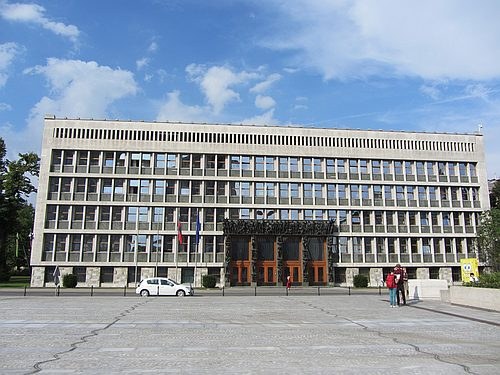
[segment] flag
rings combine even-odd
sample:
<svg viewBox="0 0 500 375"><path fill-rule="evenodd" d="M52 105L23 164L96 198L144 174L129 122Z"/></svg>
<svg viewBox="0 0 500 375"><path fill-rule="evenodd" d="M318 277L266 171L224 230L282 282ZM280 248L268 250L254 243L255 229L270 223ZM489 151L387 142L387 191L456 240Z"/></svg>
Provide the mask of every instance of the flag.
<svg viewBox="0 0 500 375"><path fill-rule="evenodd" d="M196 245L198 245L199 244L200 236L201 225L199 217L199 210L197 210L196 230Z"/></svg>
<svg viewBox="0 0 500 375"><path fill-rule="evenodd" d="M179 219L178 224L178 242L181 246L183 243L182 229L182 225Z"/></svg>
<svg viewBox="0 0 500 375"><path fill-rule="evenodd" d="M60 272L58 267L57 265L53 273L54 283L57 287L60 283Z"/></svg>

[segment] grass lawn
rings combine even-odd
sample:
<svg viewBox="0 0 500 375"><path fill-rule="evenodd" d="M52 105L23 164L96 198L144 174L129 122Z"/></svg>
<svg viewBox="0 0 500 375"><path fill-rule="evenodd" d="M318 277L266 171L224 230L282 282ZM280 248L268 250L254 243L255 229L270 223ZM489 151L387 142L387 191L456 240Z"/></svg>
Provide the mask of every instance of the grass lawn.
<svg viewBox="0 0 500 375"><path fill-rule="evenodd" d="M25 286L29 286L30 284L30 276L11 276L9 281L0 283L0 288L14 288L18 287L21 288Z"/></svg>

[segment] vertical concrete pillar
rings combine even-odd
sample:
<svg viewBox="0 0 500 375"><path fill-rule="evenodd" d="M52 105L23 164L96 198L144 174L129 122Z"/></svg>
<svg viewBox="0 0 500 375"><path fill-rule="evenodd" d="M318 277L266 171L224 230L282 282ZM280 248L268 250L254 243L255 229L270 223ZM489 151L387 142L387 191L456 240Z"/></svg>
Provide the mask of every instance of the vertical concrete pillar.
<svg viewBox="0 0 500 375"><path fill-rule="evenodd" d="M381 268L370 268L370 286L382 286L384 285L383 274L383 269Z"/></svg>
<svg viewBox="0 0 500 375"><path fill-rule="evenodd" d="M87 267L86 270L86 286L90 286L99 287L100 285L100 267Z"/></svg>
<svg viewBox="0 0 500 375"><path fill-rule="evenodd" d="M417 279L429 279L430 277L429 268L417 268L417 272L416 273Z"/></svg>
<svg viewBox="0 0 500 375"><path fill-rule="evenodd" d="M115 267L114 270L113 282L113 286L122 287L126 285L127 285L128 273L128 268L126 267Z"/></svg>
<svg viewBox="0 0 500 375"><path fill-rule="evenodd" d="M353 286L353 280L355 275L359 274L359 268L346 268L346 285L349 286Z"/></svg>
<svg viewBox="0 0 500 375"><path fill-rule="evenodd" d="M30 283L31 287L44 287L44 285L45 267L32 267L31 277L31 281Z"/></svg>
<svg viewBox="0 0 500 375"><path fill-rule="evenodd" d="M450 267L441 267L439 270L439 278L447 281L448 283L448 285L452 285L453 281L452 274L452 268Z"/></svg>

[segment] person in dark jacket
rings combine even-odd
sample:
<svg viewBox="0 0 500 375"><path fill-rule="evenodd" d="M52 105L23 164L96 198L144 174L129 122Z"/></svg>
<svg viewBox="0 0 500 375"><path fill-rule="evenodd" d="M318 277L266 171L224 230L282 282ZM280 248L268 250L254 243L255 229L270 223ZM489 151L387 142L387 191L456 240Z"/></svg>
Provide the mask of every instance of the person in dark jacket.
<svg viewBox="0 0 500 375"><path fill-rule="evenodd" d="M402 301L403 305L406 305L406 297L404 281L404 271L400 264L398 263L394 269L394 274L396 279L397 289L396 293L397 305L400 306L401 304L401 299L402 297ZM400 297L401 294L401 298Z"/></svg>

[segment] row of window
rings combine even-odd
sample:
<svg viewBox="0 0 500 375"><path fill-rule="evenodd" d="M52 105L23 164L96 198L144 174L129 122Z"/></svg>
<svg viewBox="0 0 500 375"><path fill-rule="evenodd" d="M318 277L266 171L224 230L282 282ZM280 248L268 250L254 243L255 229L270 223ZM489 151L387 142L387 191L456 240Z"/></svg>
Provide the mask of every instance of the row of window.
<svg viewBox="0 0 500 375"><path fill-rule="evenodd" d="M53 150L52 157L51 171L60 172L63 166L63 172L73 172L76 165L76 172L134 173L143 172L151 174L153 169L165 174L165 168L169 171L181 169L187 171L204 169L209 170L271 172L269 171L290 172L311 172L333 174L337 173L341 174L349 172L350 174L415 176L447 176L476 177L476 163L466 162L457 162L378 160L336 158L286 157L230 155L155 153L95 151Z"/></svg>
<svg viewBox="0 0 500 375"><path fill-rule="evenodd" d="M171 257L161 257L163 253L175 253L178 245L178 253L207 253L213 255L214 251L220 254L224 254L224 240L222 236L203 236L197 245L195 236L186 236L183 244L176 244L177 237L169 235L147 234L120 235L108 234L58 234L44 233L43 252L98 253L143 253L153 254L148 261L157 261L176 260ZM466 254L475 255L474 243L472 238L382 237L352 237L341 236L333 237L332 250L333 254L421 254L425 255L434 254ZM286 259L298 259L298 251L293 251L294 256L282 255ZM248 243L245 241L246 257L238 260L249 260ZM300 239L291 238L287 241L297 242L297 246L290 246L294 249L298 249ZM323 260L325 254L321 251L318 260ZM272 239L270 251L274 254ZM322 241L320 248L327 250ZM276 255L271 255L273 260ZM287 247L283 247L286 253ZM157 259L157 254L161 256Z"/></svg>
<svg viewBox="0 0 500 375"><path fill-rule="evenodd" d="M64 229L68 228L79 229L135 229L137 226L142 229L174 230L177 222L188 224L193 227L199 218L203 230L215 230L214 224L221 225L225 217L232 219L305 220L332 220L340 226L348 224L369 226L374 225L401 226L439 227L436 231L440 232L442 227L463 227L470 228L477 227L479 220L479 213L475 212L451 211L394 211L372 210L354 210L272 209L263 209L236 208L226 209L204 208L200 210L188 207L176 208L171 207L121 206L87 206L47 205L45 228L56 228Z"/></svg>
<svg viewBox="0 0 500 375"><path fill-rule="evenodd" d="M144 130L99 128L101 129L57 127L53 129L53 138L60 138L136 141L175 142L234 144L267 145L290 146L359 148L382 149L417 150L463 152L474 152L475 144L471 142L443 141L433 140L393 139L362 138L346 137L337 137L294 135L252 134L234 132L220 133L178 131Z"/></svg>
<svg viewBox="0 0 500 375"><path fill-rule="evenodd" d="M455 186L399 185L316 183L247 182L209 180L137 179L132 179L49 177L48 200L112 200L121 201L125 200L125 195L127 201L151 201L151 195L154 201L163 201L166 196L179 197L179 199L199 196L212 197L230 197L257 198L261 197L276 198L296 198L359 199L391 200L448 201L479 201L479 187Z"/></svg>

